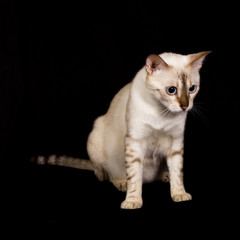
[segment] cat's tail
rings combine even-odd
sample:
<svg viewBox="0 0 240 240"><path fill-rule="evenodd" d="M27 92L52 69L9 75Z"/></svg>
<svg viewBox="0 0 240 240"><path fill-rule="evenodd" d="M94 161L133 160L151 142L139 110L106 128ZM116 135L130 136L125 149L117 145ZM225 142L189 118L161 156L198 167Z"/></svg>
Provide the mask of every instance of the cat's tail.
<svg viewBox="0 0 240 240"><path fill-rule="evenodd" d="M62 166L67 167L75 168L79 169L92 170L93 172L94 168L93 163L89 160L82 159L78 158L75 158L63 155L64 156L51 155L47 157L41 156L39 156L31 158L31 162L34 162L40 165L44 165L45 164Z"/></svg>

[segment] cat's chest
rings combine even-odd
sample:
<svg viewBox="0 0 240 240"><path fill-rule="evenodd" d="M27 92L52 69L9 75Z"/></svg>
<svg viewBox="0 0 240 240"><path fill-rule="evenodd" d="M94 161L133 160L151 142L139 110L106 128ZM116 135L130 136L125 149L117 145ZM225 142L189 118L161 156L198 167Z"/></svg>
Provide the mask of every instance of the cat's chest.
<svg viewBox="0 0 240 240"><path fill-rule="evenodd" d="M183 137L184 127L184 123L183 119L179 118L174 119L161 120L157 121L156 119L148 121L143 127L143 132L145 132L145 136L143 139L144 144L145 152L150 154L151 155L159 154L160 151L163 155L167 155L172 144L172 141L176 138Z"/></svg>
<svg viewBox="0 0 240 240"><path fill-rule="evenodd" d="M156 131L150 135L142 141L142 145L141 148L143 151L143 181L146 182L152 181L155 177L158 171L160 164L161 160L165 157L170 154L173 138L169 135L162 132Z"/></svg>
<svg viewBox="0 0 240 240"><path fill-rule="evenodd" d="M147 116L146 118L145 116L144 123L145 123L143 127L146 128L146 132L148 132L152 135L154 136L165 135L175 135L182 132L184 128L185 124L185 118L181 116L180 117L166 118L155 117L151 116Z"/></svg>
<svg viewBox="0 0 240 240"><path fill-rule="evenodd" d="M143 140L143 147L145 154L151 156L155 155L159 155L160 151L163 155L167 154L172 143L172 139L173 139L171 135L165 132L154 130L156 131L152 131L150 135Z"/></svg>

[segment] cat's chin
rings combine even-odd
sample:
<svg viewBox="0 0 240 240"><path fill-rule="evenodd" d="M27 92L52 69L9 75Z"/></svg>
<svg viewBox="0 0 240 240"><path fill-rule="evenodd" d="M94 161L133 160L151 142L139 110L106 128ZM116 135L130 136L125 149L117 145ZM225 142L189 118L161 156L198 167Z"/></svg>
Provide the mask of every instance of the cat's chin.
<svg viewBox="0 0 240 240"><path fill-rule="evenodd" d="M169 112L173 114L186 114L190 109L191 108L187 109L184 109L186 110L180 109L168 109Z"/></svg>

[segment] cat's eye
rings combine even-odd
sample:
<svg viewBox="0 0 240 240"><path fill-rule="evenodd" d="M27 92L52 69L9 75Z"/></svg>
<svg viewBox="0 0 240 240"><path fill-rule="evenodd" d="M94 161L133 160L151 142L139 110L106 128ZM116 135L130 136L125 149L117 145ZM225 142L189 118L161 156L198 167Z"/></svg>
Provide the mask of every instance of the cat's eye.
<svg viewBox="0 0 240 240"><path fill-rule="evenodd" d="M189 89L190 94L191 93L194 93L196 91L197 87L196 85L192 85Z"/></svg>
<svg viewBox="0 0 240 240"><path fill-rule="evenodd" d="M167 87L166 90L167 94L171 95L175 95L177 92L177 88L174 86L169 86L171 87Z"/></svg>

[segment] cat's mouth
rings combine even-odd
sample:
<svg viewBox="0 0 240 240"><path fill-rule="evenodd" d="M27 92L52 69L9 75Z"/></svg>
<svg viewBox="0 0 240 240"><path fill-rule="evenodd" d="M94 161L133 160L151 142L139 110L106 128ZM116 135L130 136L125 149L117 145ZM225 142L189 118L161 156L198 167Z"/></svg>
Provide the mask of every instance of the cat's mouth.
<svg viewBox="0 0 240 240"><path fill-rule="evenodd" d="M178 114L182 114L188 112L191 108L191 106L189 105L185 105L177 104L179 105L170 104L166 102L166 104L164 101L160 101L162 102L159 102L160 107L162 111L162 115L166 115L166 116L170 114L171 115Z"/></svg>
<svg viewBox="0 0 240 240"><path fill-rule="evenodd" d="M180 114L188 112L191 108L190 106L186 106L186 107L181 106L177 107L175 106L176 107L171 107L167 108L170 113L175 114Z"/></svg>

